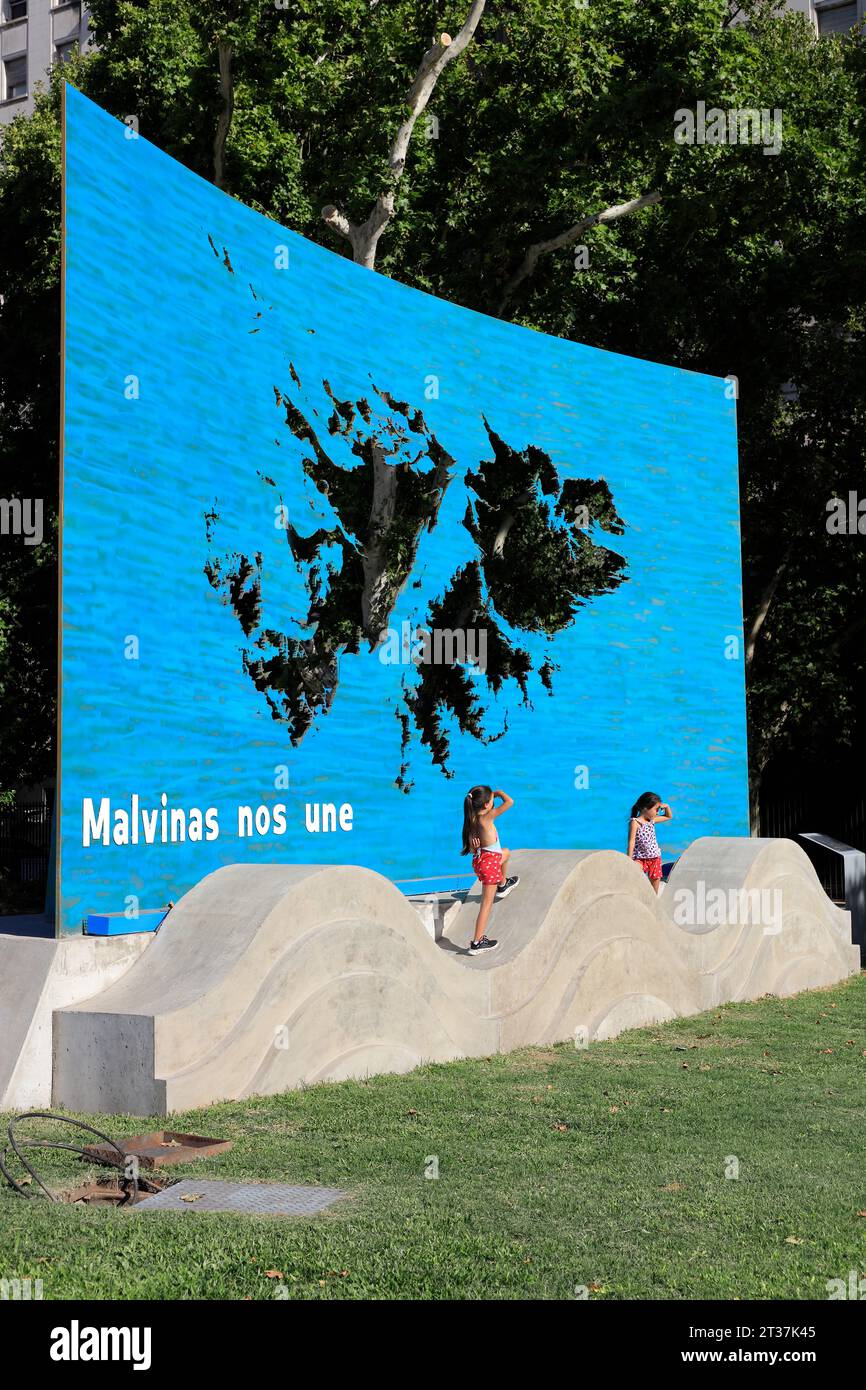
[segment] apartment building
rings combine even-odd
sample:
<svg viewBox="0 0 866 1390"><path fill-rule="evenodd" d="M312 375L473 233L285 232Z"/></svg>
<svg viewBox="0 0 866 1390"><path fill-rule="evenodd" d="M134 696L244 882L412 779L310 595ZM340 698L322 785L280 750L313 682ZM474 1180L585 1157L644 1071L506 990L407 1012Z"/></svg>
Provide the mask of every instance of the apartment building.
<svg viewBox="0 0 866 1390"><path fill-rule="evenodd" d="M863 22L866 17L866 0L786 0L786 9L803 13L810 19L818 34L822 36L849 32L858 23Z"/></svg>
<svg viewBox="0 0 866 1390"><path fill-rule="evenodd" d="M75 49L84 49L90 42L87 8L80 0L12 0L0 0L0 130L17 115L30 112L33 107L35 86L54 64L65 62Z"/></svg>

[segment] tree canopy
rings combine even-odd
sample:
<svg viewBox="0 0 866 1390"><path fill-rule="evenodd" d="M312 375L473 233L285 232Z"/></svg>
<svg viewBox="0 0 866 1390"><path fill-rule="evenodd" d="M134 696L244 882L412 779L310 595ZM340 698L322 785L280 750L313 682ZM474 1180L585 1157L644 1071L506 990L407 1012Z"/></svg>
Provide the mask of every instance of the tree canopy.
<svg viewBox="0 0 866 1390"><path fill-rule="evenodd" d="M863 538L827 532L827 502L864 484L866 213L866 45L853 38L819 40L801 15L775 13L772 0L509 0L486 8L466 50L444 69L413 132L403 179L389 186L386 161L420 60L439 35L459 33L470 0L255 0L242 4L204 0L90 0L97 50L64 67L62 74L117 117L135 114L142 135L243 202L345 255L352 250L323 220L322 208L333 204L361 223L385 187L394 186L394 213L378 244L377 271L458 303L583 343L737 380L751 760L756 792L762 768L785 752L822 760L862 741L866 711L862 634ZM0 170L0 491L5 497L40 491L56 516L59 376L59 73L55 71L31 118L16 120L5 133ZM52 599L56 545L23 550L6 539L0 551L0 787L51 775L55 644ZM759 144L680 144L674 139L675 113L703 101L709 107L781 112L782 146L772 155ZM555 249L536 250L605 211L636 201L638 210L590 225Z"/></svg>

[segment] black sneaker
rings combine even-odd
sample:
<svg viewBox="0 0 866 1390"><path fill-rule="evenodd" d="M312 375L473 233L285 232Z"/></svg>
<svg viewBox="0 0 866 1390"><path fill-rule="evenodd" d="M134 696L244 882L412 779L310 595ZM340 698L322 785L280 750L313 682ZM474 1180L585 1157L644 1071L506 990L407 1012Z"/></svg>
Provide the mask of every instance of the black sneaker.
<svg viewBox="0 0 866 1390"><path fill-rule="evenodd" d="M519 876L515 875L506 879L505 883L497 886L495 900L500 901L507 897L510 893L520 882Z"/></svg>
<svg viewBox="0 0 866 1390"><path fill-rule="evenodd" d="M480 940L472 942L469 949L471 953L477 953L482 951L495 949L499 944L497 939L490 940L487 936L483 936Z"/></svg>

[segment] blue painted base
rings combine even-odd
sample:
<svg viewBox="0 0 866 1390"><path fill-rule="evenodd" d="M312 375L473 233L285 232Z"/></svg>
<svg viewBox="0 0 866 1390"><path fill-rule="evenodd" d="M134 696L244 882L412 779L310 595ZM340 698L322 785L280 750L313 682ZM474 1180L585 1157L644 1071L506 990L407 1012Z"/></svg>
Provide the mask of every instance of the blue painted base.
<svg viewBox="0 0 866 1390"><path fill-rule="evenodd" d="M122 913L89 914L85 920L85 932L89 935L108 936L146 932L155 932L168 914L169 909L160 908L140 911L137 918L128 918Z"/></svg>

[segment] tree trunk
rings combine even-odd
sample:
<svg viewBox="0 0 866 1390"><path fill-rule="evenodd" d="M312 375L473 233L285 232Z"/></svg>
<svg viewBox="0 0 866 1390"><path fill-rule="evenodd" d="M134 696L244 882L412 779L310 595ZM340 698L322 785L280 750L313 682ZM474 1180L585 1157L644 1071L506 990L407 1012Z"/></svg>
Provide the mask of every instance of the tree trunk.
<svg viewBox="0 0 866 1390"><path fill-rule="evenodd" d="M220 114L214 139L214 185L219 188L224 188L224 164L225 148L233 113L234 99L233 83L231 70L232 50L231 44L220 42L218 48L220 87L223 103L223 108Z"/></svg>
<svg viewBox="0 0 866 1390"><path fill-rule="evenodd" d="M396 133L389 154L383 182L385 186L378 196L369 216L364 224L353 224L336 206L329 204L322 208L322 218L327 226L351 243L354 262L374 270L379 240L394 215L396 188L403 175L410 141L416 122L427 106L444 67L458 57L472 40L483 13L486 0L472 0L467 20L454 39L443 32L424 55L406 98L408 113Z"/></svg>
<svg viewBox="0 0 866 1390"><path fill-rule="evenodd" d="M758 638L762 630L780 582L789 562L790 551L787 551L764 589L746 632L745 649L745 669L747 674L753 661Z"/></svg>

